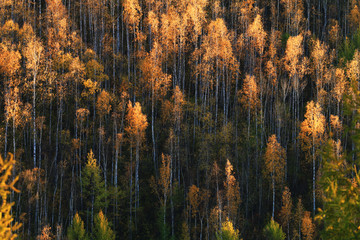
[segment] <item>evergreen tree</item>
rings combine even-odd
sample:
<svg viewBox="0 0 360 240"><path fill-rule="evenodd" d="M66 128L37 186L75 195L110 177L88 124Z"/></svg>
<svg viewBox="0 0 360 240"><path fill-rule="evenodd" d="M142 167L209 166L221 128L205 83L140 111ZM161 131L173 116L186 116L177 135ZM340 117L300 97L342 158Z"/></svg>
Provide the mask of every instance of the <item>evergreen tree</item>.
<svg viewBox="0 0 360 240"><path fill-rule="evenodd" d="M101 210L100 210L99 214L95 217L95 222L93 234L93 239L96 240L115 240L115 234L111 228L108 221L106 217Z"/></svg>
<svg viewBox="0 0 360 240"><path fill-rule="evenodd" d="M265 238L269 240L285 240L286 236L281 227L278 223L273 220L275 219L271 219L271 221L265 226L264 231Z"/></svg>
<svg viewBox="0 0 360 240"><path fill-rule="evenodd" d="M93 213L99 211L103 208L106 208L108 204L107 201L107 197L108 193L105 187L105 184L101 176L100 170L93 153L91 149L87 157L87 163L82 173L82 185L85 202L85 206L87 211L87 213L91 212L91 225L93 221Z"/></svg>
<svg viewBox="0 0 360 240"><path fill-rule="evenodd" d="M84 223L80 217L78 213L76 213L73 219L72 225L68 227L68 231L67 234L68 240L88 240L88 238L84 228Z"/></svg>
<svg viewBox="0 0 360 240"><path fill-rule="evenodd" d="M239 238L239 230L235 229L232 222L228 219L226 221L222 223L221 229L216 234L216 239L219 240L238 240Z"/></svg>

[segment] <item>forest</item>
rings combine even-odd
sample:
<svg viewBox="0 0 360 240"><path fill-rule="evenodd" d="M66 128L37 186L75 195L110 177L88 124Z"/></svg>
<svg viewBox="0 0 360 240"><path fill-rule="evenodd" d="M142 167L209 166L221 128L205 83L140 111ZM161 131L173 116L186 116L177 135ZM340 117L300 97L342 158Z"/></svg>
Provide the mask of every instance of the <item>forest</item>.
<svg viewBox="0 0 360 240"><path fill-rule="evenodd" d="M0 239L61 240L113 240L118 239L141 240L229 240L266 239L270 240L301 239L360 239L360 0L0 0Z"/></svg>

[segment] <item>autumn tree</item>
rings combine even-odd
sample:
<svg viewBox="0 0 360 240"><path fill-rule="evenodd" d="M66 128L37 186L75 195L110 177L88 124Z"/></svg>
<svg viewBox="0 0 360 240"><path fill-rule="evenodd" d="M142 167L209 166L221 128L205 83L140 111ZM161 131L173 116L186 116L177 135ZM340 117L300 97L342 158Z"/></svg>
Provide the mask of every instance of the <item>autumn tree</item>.
<svg viewBox="0 0 360 240"><path fill-rule="evenodd" d="M233 169L233 167L229 160L227 160L225 168L226 180L224 181L225 193L227 203L226 207L227 213L228 218L235 222L240 202L240 192L238 184L234 176Z"/></svg>
<svg viewBox="0 0 360 240"><path fill-rule="evenodd" d="M303 3L304 4L302 0L281 0L281 2L284 6L285 11L284 12L286 21L285 22L286 26L285 31L286 32L292 35L295 35L300 33L301 32L304 20L303 15L304 7Z"/></svg>
<svg viewBox="0 0 360 240"><path fill-rule="evenodd" d="M269 137L264 157L265 163L265 168L264 168L266 176L270 175L272 186L273 198L272 217L274 217L275 211L275 183L279 183L284 179L285 173L284 168L285 170L285 164L286 154L285 150L280 144L277 140L276 135L273 135Z"/></svg>
<svg viewBox="0 0 360 240"><path fill-rule="evenodd" d="M315 81L316 89L317 101L319 102L323 102L326 92L324 88L327 83L328 77L326 77L326 73L328 72L328 66L331 60L331 56L328 53L328 47L324 42L323 44L320 40L317 40L313 41L313 48L311 53L311 57L313 64L313 70L315 74Z"/></svg>
<svg viewBox="0 0 360 240"><path fill-rule="evenodd" d="M310 213L309 211L305 211L302 220L301 229L302 235L305 239L309 239L310 240L314 239L315 226L314 225L311 218Z"/></svg>
<svg viewBox="0 0 360 240"><path fill-rule="evenodd" d="M279 214L280 216L282 226L287 229L287 234L289 240L290 238L290 226L292 209L293 205L292 202L291 193L288 187L285 187L282 196L282 206Z"/></svg>
<svg viewBox="0 0 360 240"><path fill-rule="evenodd" d="M135 211L139 206L139 173L140 153L140 149L142 144L145 139L145 131L148 125L146 115L142 113L140 102L136 102L134 107L130 100L128 104L127 117L126 115L128 125L124 128L127 133L129 138L131 151L135 147ZM132 187L133 189L132 181L132 177L133 173L132 168L132 160L131 158L130 169L131 167L130 174L130 221L131 223L132 199ZM136 211L135 212L135 219L136 217Z"/></svg>
<svg viewBox="0 0 360 240"><path fill-rule="evenodd" d="M200 222L200 239L202 238L203 222L204 215L206 214L206 205L209 197L209 193L207 190L198 188L196 185L191 185L188 192L187 199L189 201L191 209L191 216L196 219L195 220L194 233L194 238L197 238L197 218L199 218Z"/></svg>
<svg viewBox="0 0 360 240"><path fill-rule="evenodd" d="M1 185L0 190L1 202L0 211L1 215L0 222L0 239L8 239L12 240L17 238L17 234L13 232L18 230L21 226L21 224L13 222L12 211L12 207L14 204L14 202L9 202L8 198L12 191L19 192L14 186L18 179L18 177L14 177L11 181L10 178L12 174L13 168L16 162L12 154L9 153L9 157L4 161L2 157L0 157L0 181Z"/></svg>
<svg viewBox="0 0 360 240"><path fill-rule="evenodd" d="M32 88L33 92L32 107L33 133L33 159L34 167L36 167L36 121L35 123L36 115L36 87L38 74L39 72L41 59L43 52L44 49L41 43L35 38L29 41L24 51L25 51L24 54L26 58L27 62L26 61L26 66L29 72L31 72L31 73L33 80Z"/></svg>
<svg viewBox="0 0 360 240"><path fill-rule="evenodd" d="M300 107L299 102L300 96L306 85L306 83L303 78L308 70L308 59L304 55L303 43L304 39L303 35L301 34L295 36L290 36L287 41L286 46L285 55L283 58L284 63L284 67L287 72L289 77L288 83L284 83L292 89L293 96L292 100L293 110L293 114L295 121L292 129L293 133L293 139L295 148L297 148L297 141L296 137L297 131L297 119L299 119L299 111Z"/></svg>
<svg viewBox="0 0 360 240"><path fill-rule="evenodd" d="M231 36L223 19L219 18L210 22L207 28L207 35L204 37L198 57L202 57L201 64L197 65L196 73L200 75L200 88L202 101L205 106L209 104L207 95L215 86L215 123L217 123L220 91L221 89L223 97L222 101L223 105L224 121L226 123L228 111L230 93L229 88L238 70L238 64L233 52L231 41Z"/></svg>
<svg viewBox="0 0 360 240"><path fill-rule="evenodd" d="M315 214L316 207L315 200L316 196L315 195L316 167L316 159L318 155L318 151L317 150L325 140L325 128L326 122L325 117L322 113L322 109L319 103L315 103L311 100L306 107L305 120L301 124L299 137L301 141L301 145L304 152L306 152L308 157L312 159L313 165L313 214Z"/></svg>
<svg viewBox="0 0 360 240"><path fill-rule="evenodd" d="M142 85L141 89L147 89L150 94L151 92L151 127L153 147L153 154L154 168L156 171L156 150L155 127L155 112L156 102L160 99L165 96L170 85L171 81L171 75L164 73L162 69L163 55L163 51L162 47L158 42L154 42L153 46L150 53L146 55L146 56L140 65L140 69L142 72L142 77L141 81Z"/></svg>
<svg viewBox="0 0 360 240"><path fill-rule="evenodd" d="M332 91L332 97L335 99L337 107L337 114L340 115L340 103L342 102L343 96L346 91L346 86L347 88L348 84L345 77L345 73L343 69L339 68L336 68L335 70L335 74L334 85Z"/></svg>

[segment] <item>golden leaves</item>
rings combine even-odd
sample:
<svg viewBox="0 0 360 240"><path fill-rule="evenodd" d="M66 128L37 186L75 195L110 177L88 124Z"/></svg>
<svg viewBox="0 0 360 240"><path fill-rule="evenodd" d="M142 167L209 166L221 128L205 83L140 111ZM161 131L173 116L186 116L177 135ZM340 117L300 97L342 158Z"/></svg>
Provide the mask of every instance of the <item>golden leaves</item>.
<svg viewBox="0 0 360 240"><path fill-rule="evenodd" d="M172 159L171 161L171 156L163 154L162 153L161 159L162 157L162 163L159 170L160 174L159 179L155 180L153 176L150 181L150 185L155 193L157 194L161 204L163 207L166 203L168 194L169 194L170 189L171 173L171 165Z"/></svg>
<svg viewBox="0 0 360 240"><path fill-rule="evenodd" d="M145 131L148 125L147 119L145 114L142 113L141 106L139 102L136 102L134 106L133 105L130 100L128 103L128 109L127 118L128 124L125 130L128 134L130 137L132 143L140 144L141 142L145 137Z"/></svg>
<svg viewBox="0 0 360 240"><path fill-rule="evenodd" d="M247 30L247 34L250 39L250 44L255 47L260 55L262 55L265 47L266 38L267 34L264 29L263 27L261 15L259 14L258 13L254 20L249 26Z"/></svg>
<svg viewBox="0 0 360 240"><path fill-rule="evenodd" d="M339 68L336 68L335 73L335 85L332 90L332 95L335 100L339 103L341 102L343 95L346 91L347 86L348 84L345 77L345 73L343 69Z"/></svg>
<svg viewBox="0 0 360 240"><path fill-rule="evenodd" d="M233 171L233 167L229 160L227 159L225 167L225 171L226 179L224 182L225 191L227 202L228 202L227 207L228 215L231 216L236 216L238 208L239 205L241 200L240 197L240 189L235 177L234 176Z"/></svg>
<svg viewBox="0 0 360 240"><path fill-rule="evenodd" d="M274 178L275 182L280 182L283 178L285 173L286 159L286 153L285 149L281 146L279 142L278 142L275 134L274 134L269 137L266 148L264 156L265 164L265 170L268 174L267 176L272 175L270 176Z"/></svg>
<svg viewBox="0 0 360 240"><path fill-rule="evenodd" d="M154 45L150 53L146 54L146 56L142 62L141 60L140 69L142 72L142 77L141 79L144 85L148 90L152 92L154 99L157 99L165 95L169 86L171 82L171 75L164 73L162 70L163 50L159 42L154 42Z"/></svg>
<svg viewBox="0 0 360 240"><path fill-rule="evenodd" d="M287 41L286 49L284 59L284 65L286 70L291 78L296 77L300 79L304 76L307 71L308 63L308 59L302 55L304 54L303 50L303 36L304 35L300 34L296 36L290 36L288 40Z"/></svg>
<svg viewBox="0 0 360 240"><path fill-rule="evenodd" d="M19 70L20 66L21 55L18 51L10 50L4 45L0 43L0 73L1 73L9 77L10 77L14 76L17 71Z"/></svg>
<svg viewBox="0 0 360 240"><path fill-rule="evenodd" d="M27 61L26 62L26 68L32 71L34 76L37 74L41 60L41 59L43 52L44 49L41 43L41 42L34 38L27 43L27 45L24 50L24 55Z"/></svg>
<svg viewBox="0 0 360 240"><path fill-rule="evenodd" d="M286 185L285 187L282 196L282 207L279 214L280 216L281 222L283 226L283 227L287 226L291 219L292 207L293 206L292 202L291 193L288 187Z"/></svg>
<svg viewBox="0 0 360 240"><path fill-rule="evenodd" d="M97 110L99 115L102 116L109 114L112 108L111 103L112 98L108 92L104 90L102 90L102 91L99 95L97 99L96 106Z"/></svg>
<svg viewBox="0 0 360 240"><path fill-rule="evenodd" d="M124 13L123 11L124 16L124 20L129 26L129 28L135 31L136 31L138 27L136 26L139 24L141 16L142 16L142 10L139 4L138 0L124 0L123 3Z"/></svg>
<svg viewBox="0 0 360 240"><path fill-rule="evenodd" d="M192 212L192 216L195 217L198 211L200 200L200 190L196 185L192 185L189 189L188 195L188 199L192 208L191 207Z"/></svg>
<svg viewBox="0 0 360 240"><path fill-rule="evenodd" d="M309 211L305 211L302 219L301 226L301 231L304 238L308 240L312 240L314 236L315 230L315 225L314 225L310 216L310 212Z"/></svg>
<svg viewBox="0 0 360 240"><path fill-rule="evenodd" d="M13 218L11 213L11 209L15 202L9 203L8 200L8 195L10 194L10 190L17 192L19 192L14 185L17 181L19 177L16 177L9 181L9 177L10 178L13 171L13 167L15 166L16 162L11 153L9 153L9 158L5 162L1 156L0 159L0 200L1 198L0 212L1 216L0 221L0 239L7 239L12 240L17 238L17 234L12 233L17 230L21 227L21 224L13 223Z"/></svg>
<svg viewBox="0 0 360 240"><path fill-rule="evenodd" d="M98 167L97 168L97 163L93 152L92 149L91 149L87 156L87 162L86 167L92 169L97 169Z"/></svg>
<svg viewBox="0 0 360 240"><path fill-rule="evenodd" d="M319 103L315 103L311 100L306 107L305 120L301 123L299 137L302 142L302 147L304 151L310 151L313 145L318 146L321 142L325 141L324 137L326 124L325 116L322 113L322 108Z"/></svg>
<svg viewBox="0 0 360 240"><path fill-rule="evenodd" d="M243 83L243 87L239 94L241 94L240 101L244 106L247 110L248 108L253 111L257 109L257 108L260 104L259 95L259 88L257 84L254 76L246 75L246 77Z"/></svg>
<svg viewBox="0 0 360 240"><path fill-rule="evenodd" d="M84 108L79 108L81 109L77 109L76 112L76 117L79 122L83 122L90 113L90 111L88 109Z"/></svg>

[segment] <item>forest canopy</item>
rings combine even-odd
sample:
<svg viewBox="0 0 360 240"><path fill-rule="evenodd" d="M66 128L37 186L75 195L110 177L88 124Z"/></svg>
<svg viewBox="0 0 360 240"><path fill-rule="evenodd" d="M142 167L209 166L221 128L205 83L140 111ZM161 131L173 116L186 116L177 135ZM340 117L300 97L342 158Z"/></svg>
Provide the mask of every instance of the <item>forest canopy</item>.
<svg viewBox="0 0 360 240"><path fill-rule="evenodd" d="M207 239L360 239L360 179L359 175L360 125L360 0L170 0L0 0L0 204L0 236L5 239L137 239Z"/></svg>

